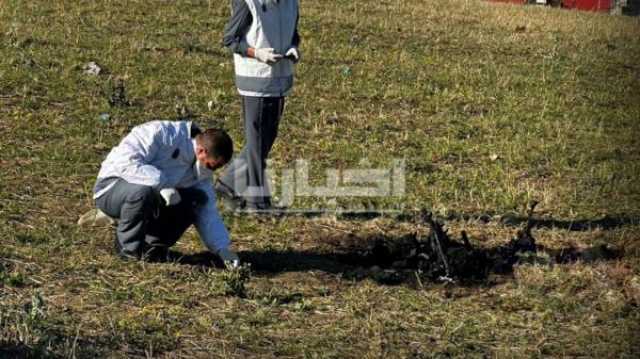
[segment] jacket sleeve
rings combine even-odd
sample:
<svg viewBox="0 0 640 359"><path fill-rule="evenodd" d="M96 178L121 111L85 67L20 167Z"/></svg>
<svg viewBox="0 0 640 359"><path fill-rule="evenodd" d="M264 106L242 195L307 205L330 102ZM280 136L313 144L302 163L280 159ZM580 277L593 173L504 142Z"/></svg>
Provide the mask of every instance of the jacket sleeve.
<svg viewBox="0 0 640 359"><path fill-rule="evenodd" d="M228 248L230 244L229 234L217 210L216 203L216 196L212 184L210 180L205 180L197 183L196 188L205 192L208 198L206 203L196 209L196 215L195 226L199 234L201 239L205 245L210 251L215 253L222 249Z"/></svg>
<svg viewBox="0 0 640 359"><path fill-rule="evenodd" d="M244 38L252 23L253 19L250 11L244 0L232 0L232 14L227 24L225 25L223 39L223 45L231 50L232 53L236 53L243 56L248 56L247 52L249 47Z"/></svg>
<svg viewBox="0 0 640 359"><path fill-rule="evenodd" d="M299 37L298 27L299 13L296 19L294 34L293 35L291 45L293 47L299 47L301 40L300 35Z"/></svg>
<svg viewBox="0 0 640 359"><path fill-rule="evenodd" d="M150 164L158 152L161 146L162 134L158 127L151 124L135 127L121 142L117 148L115 168L120 177L128 182L153 187L157 189L161 189L164 181L164 177L161 171L156 167Z"/></svg>

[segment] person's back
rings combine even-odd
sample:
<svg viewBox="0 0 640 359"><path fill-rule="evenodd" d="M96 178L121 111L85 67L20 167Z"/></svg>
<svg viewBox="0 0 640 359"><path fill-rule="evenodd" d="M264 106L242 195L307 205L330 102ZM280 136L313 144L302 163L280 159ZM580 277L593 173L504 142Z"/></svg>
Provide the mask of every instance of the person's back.
<svg viewBox="0 0 640 359"><path fill-rule="evenodd" d="M100 182L113 177L118 177L126 180L131 183L150 186L155 188L174 187L182 188L189 187L195 184L188 181L181 183L182 178L177 178L181 172L186 172L193 163L192 130L199 131L191 122L179 121L151 121L135 127L131 131L118 145L114 147L103 162L99 173L95 192L97 198L100 194Z"/></svg>

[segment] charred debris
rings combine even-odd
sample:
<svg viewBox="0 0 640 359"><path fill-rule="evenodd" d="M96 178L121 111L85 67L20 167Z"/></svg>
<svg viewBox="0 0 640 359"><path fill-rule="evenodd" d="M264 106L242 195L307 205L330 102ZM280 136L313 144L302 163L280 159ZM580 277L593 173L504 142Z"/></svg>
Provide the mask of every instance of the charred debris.
<svg viewBox="0 0 640 359"><path fill-rule="evenodd" d="M537 244L532 232L535 225L533 215L537 203L533 203L529 206L527 223L518 231L516 236L502 246L490 248L483 248L471 245L466 232L462 231L460 240L452 238L442 222L435 218L431 212L423 210L415 214L414 221L420 229L410 235L397 239L378 239L346 258L351 264L358 263L360 267L351 274L356 277L368 276L386 284L395 284L414 280L421 281L456 283L472 283L487 279L490 274L512 274L514 265L526 263L541 263L545 264L573 262L579 260L588 261L592 259L612 259L618 256L616 250L604 244L600 246L582 250L573 248L551 251Z"/></svg>

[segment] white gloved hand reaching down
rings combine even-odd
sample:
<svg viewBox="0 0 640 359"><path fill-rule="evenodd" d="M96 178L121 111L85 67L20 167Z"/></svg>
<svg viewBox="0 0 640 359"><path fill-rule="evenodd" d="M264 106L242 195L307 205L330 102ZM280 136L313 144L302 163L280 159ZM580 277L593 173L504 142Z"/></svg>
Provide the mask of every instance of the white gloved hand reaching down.
<svg viewBox="0 0 640 359"><path fill-rule="evenodd" d="M234 268L235 268L239 267L240 263L238 255L234 252L226 248L218 251L217 254L227 267Z"/></svg>

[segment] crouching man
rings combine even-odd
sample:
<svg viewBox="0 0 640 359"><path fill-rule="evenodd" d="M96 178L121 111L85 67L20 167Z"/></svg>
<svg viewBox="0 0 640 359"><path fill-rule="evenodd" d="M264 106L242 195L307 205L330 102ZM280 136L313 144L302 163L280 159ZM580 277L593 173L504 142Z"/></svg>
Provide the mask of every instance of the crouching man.
<svg viewBox="0 0 640 359"><path fill-rule="evenodd" d="M168 249L177 242L190 225L194 224L202 240L208 249L219 256L227 265L235 266L239 264L238 256L229 249L230 241L228 232L217 211L212 179L213 171L225 165L233 155L233 142L225 130L215 129L201 130L191 122L152 121L135 127L108 155L102 164L94 190L94 197L97 207L109 216L118 219L115 247L117 254L124 259L139 259L153 261L166 261L169 253Z"/></svg>

